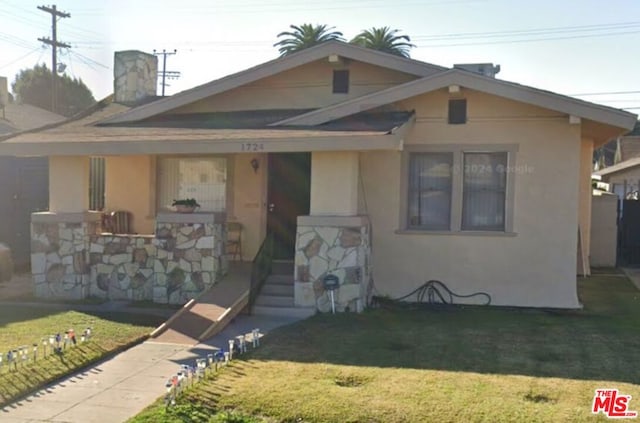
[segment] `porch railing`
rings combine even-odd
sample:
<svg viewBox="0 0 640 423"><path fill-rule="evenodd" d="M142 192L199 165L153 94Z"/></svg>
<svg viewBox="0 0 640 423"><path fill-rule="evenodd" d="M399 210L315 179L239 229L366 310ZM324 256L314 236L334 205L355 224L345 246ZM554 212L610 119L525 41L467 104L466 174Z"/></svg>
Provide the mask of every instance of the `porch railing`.
<svg viewBox="0 0 640 423"><path fill-rule="evenodd" d="M247 313L251 314L255 302L267 278L271 273L272 269L274 242L272 233L268 233L262 243L255 257L252 262L251 279L250 283L249 300L247 309Z"/></svg>

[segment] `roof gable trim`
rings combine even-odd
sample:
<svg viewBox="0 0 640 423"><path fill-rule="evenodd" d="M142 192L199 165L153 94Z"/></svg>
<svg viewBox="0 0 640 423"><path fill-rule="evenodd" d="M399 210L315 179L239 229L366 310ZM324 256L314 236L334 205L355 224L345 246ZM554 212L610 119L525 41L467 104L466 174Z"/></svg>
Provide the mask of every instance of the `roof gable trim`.
<svg viewBox="0 0 640 423"><path fill-rule="evenodd" d="M540 107L627 129L633 128L637 118L634 114L620 110L533 88L513 83L453 69L380 91L274 123L273 126L296 125L316 125L419 95L452 85L457 85L505 98L534 105Z"/></svg>
<svg viewBox="0 0 640 423"><path fill-rule="evenodd" d="M99 123L106 124L132 122L148 118L203 99L294 68L335 54L366 63L422 77L446 70L446 68L415 60L409 59L354 45L336 41L330 41L287 56L270 61L248 69L190 89L161 100L134 108L124 113L105 120Z"/></svg>

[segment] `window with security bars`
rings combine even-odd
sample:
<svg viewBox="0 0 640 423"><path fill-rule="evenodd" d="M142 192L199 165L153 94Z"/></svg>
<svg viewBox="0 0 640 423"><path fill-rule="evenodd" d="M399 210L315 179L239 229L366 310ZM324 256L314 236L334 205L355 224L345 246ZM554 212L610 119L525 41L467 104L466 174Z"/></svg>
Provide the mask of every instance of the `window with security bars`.
<svg viewBox="0 0 640 423"><path fill-rule="evenodd" d="M227 160L222 157L172 158L159 158L158 163L158 205L160 209L171 209L172 200L194 198L201 206L199 211L222 212L226 210Z"/></svg>

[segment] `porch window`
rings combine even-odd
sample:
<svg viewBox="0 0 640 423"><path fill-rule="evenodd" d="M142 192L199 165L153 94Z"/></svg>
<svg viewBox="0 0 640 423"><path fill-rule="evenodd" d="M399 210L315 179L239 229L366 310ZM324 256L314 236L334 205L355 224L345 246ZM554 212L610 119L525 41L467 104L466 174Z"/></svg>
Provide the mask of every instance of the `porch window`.
<svg viewBox="0 0 640 423"><path fill-rule="evenodd" d="M226 211L227 167L227 160L223 157L177 158L158 158L158 205L160 209L170 209L174 199L195 198L200 205L200 211L221 212Z"/></svg>
<svg viewBox="0 0 640 423"><path fill-rule="evenodd" d="M424 153L420 154L414 154L410 157L409 184L409 227L437 230L448 230L450 226L451 208L453 154L449 153Z"/></svg>

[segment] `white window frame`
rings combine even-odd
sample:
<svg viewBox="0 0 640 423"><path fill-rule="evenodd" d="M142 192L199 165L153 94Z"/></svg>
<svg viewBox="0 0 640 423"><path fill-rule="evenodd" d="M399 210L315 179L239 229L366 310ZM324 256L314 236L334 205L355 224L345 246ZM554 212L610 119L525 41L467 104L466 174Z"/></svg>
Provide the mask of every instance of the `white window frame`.
<svg viewBox="0 0 640 423"><path fill-rule="evenodd" d="M160 204L161 177L160 176L161 167L160 162L163 159L218 159L220 158L225 159L226 163L225 200L225 210L221 211L227 215L232 215L234 202L233 193L234 156L230 155L215 154L217 155L157 155L155 162L156 185L155 188L155 202L156 210L161 211L173 211L169 208L166 208L164 205ZM211 213L220 213L218 212L208 212Z"/></svg>
<svg viewBox="0 0 640 423"><path fill-rule="evenodd" d="M400 195L400 205L399 228L396 233L405 234L444 234L467 235L504 235L511 236L515 235L514 228L515 180L517 176L516 158L518 150L518 144L481 144L477 145L457 144L443 144L441 145L405 145L402 157L402 173ZM462 230L462 224L463 191L464 179L464 153L507 153L505 216L504 230ZM409 192L409 166L410 156L414 153L453 153L453 160L450 228L446 230L423 229L411 226L408 221Z"/></svg>

